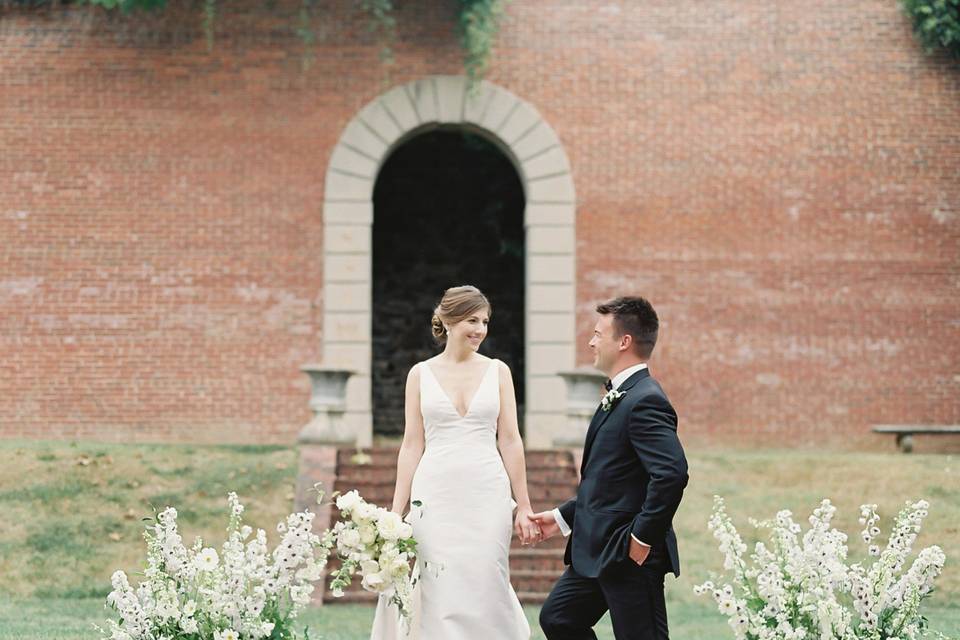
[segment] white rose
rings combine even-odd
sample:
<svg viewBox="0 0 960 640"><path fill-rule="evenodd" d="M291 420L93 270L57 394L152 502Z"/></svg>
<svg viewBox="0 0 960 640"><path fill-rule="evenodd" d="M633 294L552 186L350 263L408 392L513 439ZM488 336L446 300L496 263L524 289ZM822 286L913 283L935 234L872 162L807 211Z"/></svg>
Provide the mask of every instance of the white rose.
<svg viewBox="0 0 960 640"><path fill-rule="evenodd" d="M376 529L371 523L364 523L359 528L360 539L363 544L368 546L372 544L376 541L377 533Z"/></svg>
<svg viewBox="0 0 960 640"><path fill-rule="evenodd" d="M383 577L380 573L371 573L363 576L362 583L362 587L367 590L377 592L382 591L387 585Z"/></svg>
<svg viewBox="0 0 960 640"><path fill-rule="evenodd" d="M399 515L393 512L388 511L381 514L377 522L377 527L381 536L388 541L395 541L399 539L405 524Z"/></svg>
<svg viewBox="0 0 960 640"><path fill-rule="evenodd" d="M366 522L374 520L377 516L378 508L375 506L365 502L362 502L357 505L352 513L352 519L358 523Z"/></svg>
<svg viewBox="0 0 960 640"><path fill-rule="evenodd" d="M342 530L338 537L338 547L342 550L347 550L354 549L360 546L360 534L358 530L354 528L350 528Z"/></svg>
<svg viewBox="0 0 960 640"><path fill-rule="evenodd" d="M356 490L352 490L337 497L336 505L339 510L348 512L355 508L361 502L361 498Z"/></svg>
<svg viewBox="0 0 960 640"><path fill-rule="evenodd" d="M383 573L389 576L398 577L406 574L409 569L408 561L408 557L406 553L398 553L395 551L389 554L381 555L379 564Z"/></svg>
<svg viewBox="0 0 960 640"><path fill-rule="evenodd" d="M360 563L360 570L362 575L370 574L379 572L381 567L377 561L371 560L366 560Z"/></svg>

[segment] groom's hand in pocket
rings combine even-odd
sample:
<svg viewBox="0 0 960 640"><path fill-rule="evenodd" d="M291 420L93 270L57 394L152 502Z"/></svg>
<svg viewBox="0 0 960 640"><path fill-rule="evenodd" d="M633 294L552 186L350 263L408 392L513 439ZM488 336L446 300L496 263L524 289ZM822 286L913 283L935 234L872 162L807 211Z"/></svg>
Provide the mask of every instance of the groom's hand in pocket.
<svg viewBox="0 0 960 640"><path fill-rule="evenodd" d="M540 540L546 540L560 534L560 529L551 510L542 512L534 513L530 518L537 522L539 526L541 534Z"/></svg>
<svg viewBox="0 0 960 640"><path fill-rule="evenodd" d="M631 535L630 537L629 556L636 564L642 566L646 560L650 552L650 546L640 543L636 538Z"/></svg>

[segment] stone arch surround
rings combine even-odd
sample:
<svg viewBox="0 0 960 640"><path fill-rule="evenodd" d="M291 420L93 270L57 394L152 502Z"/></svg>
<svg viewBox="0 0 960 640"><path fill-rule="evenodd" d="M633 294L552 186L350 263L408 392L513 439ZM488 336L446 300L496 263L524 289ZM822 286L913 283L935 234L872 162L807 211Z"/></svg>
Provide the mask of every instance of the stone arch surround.
<svg viewBox="0 0 960 640"><path fill-rule="evenodd" d="M323 311L323 366L348 368L355 372L347 385L344 423L362 447L372 443L371 359L373 190L380 168L397 144L425 130L438 127L467 127L495 142L512 160L524 187L526 202L524 214L526 267L525 299L526 405L524 418L527 447L549 447L565 425L566 389L557 372L573 368L575 357L575 190L568 159L557 134L533 106L505 89L484 81L471 93L465 76L431 76L398 86L375 98L358 112L344 130L331 155L326 175L323 209L324 230Z"/></svg>

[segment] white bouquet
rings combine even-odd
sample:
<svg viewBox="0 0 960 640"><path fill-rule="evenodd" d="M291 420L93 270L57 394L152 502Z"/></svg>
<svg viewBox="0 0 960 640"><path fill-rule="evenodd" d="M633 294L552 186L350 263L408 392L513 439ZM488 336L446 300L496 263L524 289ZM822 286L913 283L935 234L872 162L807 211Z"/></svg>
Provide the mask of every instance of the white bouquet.
<svg viewBox="0 0 960 640"><path fill-rule="evenodd" d="M860 562L847 566L847 536L830 525L837 508L825 499L809 518L810 529L804 533L789 511L780 511L773 521L751 522L756 527L770 529L770 546L758 541L748 563L744 558L747 548L727 514L722 499L715 496L714 511L708 524L724 557L724 584L709 581L695 587L695 593L712 595L738 640L912 640L922 637L926 622L919 612L920 603L931 594L935 578L940 575L946 556L937 545L922 550L904 574L903 570L929 506L925 500L909 504L898 514L885 549L876 544L880 532L875 505L862 505L860 523L865 527L861 535L869 557L877 558L866 567Z"/></svg>
<svg viewBox="0 0 960 640"><path fill-rule="evenodd" d="M145 533L148 549L145 579L134 590L121 570L112 575L112 589L106 603L119 614L119 621L109 620L107 629L98 628L103 637L113 640L230 640L268 638L274 640L294 638L293 622L299 612L310 600L314 582L322 578L329 550L312 530L314 516L311 512L293 513L276 526L283 538L272 552L268 551L265 532L242 524L243 506L233 492L229 498L231 510L227 540L218 552L198 538L190 549L185 547L177 527L177 511L171 506L162 511Z"/></svg>
<svg viewBox="0 0 960 640"><path fill-rule="evenodd" d="M342 517L329 533L329 541L342 565L332 573L330 588L335 597L340 597L358 572L361 577L361 586L367 591L385 594L398 608L401 616L408 621L412 613L412 598L419 574L416 561L416 545L411 524L395 513L367 502L354 490L336 497L336 505ZM414 507L419 507L419 503L414 501Z"/></svg>

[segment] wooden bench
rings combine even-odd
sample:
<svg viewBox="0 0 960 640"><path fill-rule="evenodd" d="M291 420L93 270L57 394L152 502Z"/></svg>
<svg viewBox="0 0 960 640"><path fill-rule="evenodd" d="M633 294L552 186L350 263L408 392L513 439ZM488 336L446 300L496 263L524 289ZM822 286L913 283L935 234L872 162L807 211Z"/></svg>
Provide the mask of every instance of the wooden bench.
<svg viewBox="0 0 960 640"><path fill-rule="evenodd" d="M901 451L905 453L910 453L913 449L913 435L918 434L928 435L939 434L960 434L960 425L947 425L943 426L921 425L875 425L872 430L874 433L889 434L894 434L896 437L896 442Z"/></svg>

